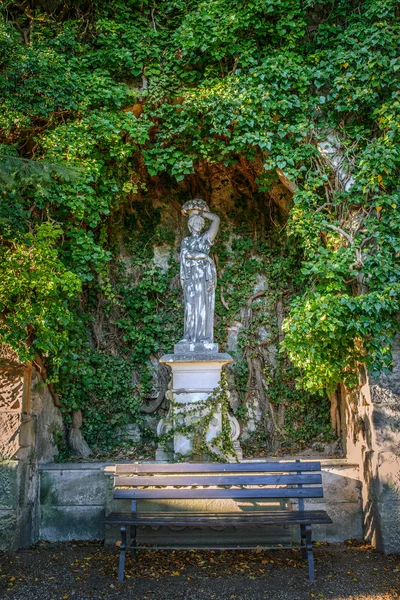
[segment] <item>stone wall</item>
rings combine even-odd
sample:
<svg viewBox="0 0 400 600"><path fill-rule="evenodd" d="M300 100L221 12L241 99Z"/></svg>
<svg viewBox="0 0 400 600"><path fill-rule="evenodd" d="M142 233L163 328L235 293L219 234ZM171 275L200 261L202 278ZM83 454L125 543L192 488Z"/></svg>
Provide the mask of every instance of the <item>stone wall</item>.
<svg viewBox="0 0 400 600"><path fill-rule="evenodd" d="M39 485L38 462L52 460L57 453L53 435L55 430L63 431L61 413L55 406L51 395L41 379L40 375L32 365L20 363L17 356L6 346L0 344L0 549L15 549L35 543L39 536L39 505L38 501Z"/></svg>
<svg viewBox="0 0 400 600"><path fill-rule="evenodd" d="M367 537L372 540L375 545L386 553L400 553L400 547L400 338L398 337L393 345L394 368L392 372L370 382L371 404L370 419L366 426L366 430L370 433L370 449L365 452L363 465L367 475L366 479L369 484L369 494L365 508L366 530Z"/></svg>
<svg viewBox="0 0 400 600"><path fill-rule="evenodd" d="M4 344L0 344L0 456L5 459L15 457L20 449L20 431L25 428L24 426L27 420L26 416L29 412L30 408L30 382L32 367L19 362L17 354Z"/></svg>
<svg viewBox="0 0 400 600"><path fill-rule="evenodd" d="M51 541L62 541L76 539L86 540L95 539L100 540L104 538L104 517L109 494L109 478L104 476L105 463L89 463L51 464L40 466L40 539Z"/></svg>
<svg viewBox="0 0 400 600"><path fill-rule="evenodd" d="M113 501L112 492L114 465L107 465L99 463L72 463L58 465L52 464L40 466L40 539L54 542L75 539L103 539L105 535L103 520L105 514L115 510L129 510L130 501ZM323 474L324 498L317 501L315 508L325 508L331 516L334 522L331 526L315 526L315 539L333 542L341 542L346 539L362 539L362 506L358 467L342 459L323 460ZM118 531L107 532L107 540L112 543L118 537ZM288 540L297 538L297 531L285 534ZM271 539L272 544L277 539ZM271 538L275 537L272 532Z"/></svg>
<svg viewBox="0 0 400 600"><path fill-rule="evenodd" d="M348 459L360 465L360 477L362 484L363 518L363 534L365 540L386 553L400 553L400 339L398 336L393 345L393 371L374 380L364 374L364 381L359 390L352 391L341 389L341 403L343 438Z"/></svg>

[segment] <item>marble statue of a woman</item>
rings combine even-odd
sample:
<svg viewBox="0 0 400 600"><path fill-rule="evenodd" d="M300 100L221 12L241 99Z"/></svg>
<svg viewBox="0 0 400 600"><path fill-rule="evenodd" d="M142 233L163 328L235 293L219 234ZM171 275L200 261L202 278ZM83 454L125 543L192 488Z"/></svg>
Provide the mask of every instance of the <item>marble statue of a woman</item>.
<svg viewBox="0 0 400 600"><path fill-rule="evenodd" d="M210 249L216 237L219 227L220 220L218 216L211 213L205 201L200 199L194 199L185 203L182 208L182 213L188 216L188 227L192 236L184 238L181 246L180 265L180 271L181 281L184 292L185 313L184 326L184 339L179 343L213 343L213 329L216 281L216 270L214 262L209 255ZM212 222L208 230L202 233L206 218Z"/></svg>

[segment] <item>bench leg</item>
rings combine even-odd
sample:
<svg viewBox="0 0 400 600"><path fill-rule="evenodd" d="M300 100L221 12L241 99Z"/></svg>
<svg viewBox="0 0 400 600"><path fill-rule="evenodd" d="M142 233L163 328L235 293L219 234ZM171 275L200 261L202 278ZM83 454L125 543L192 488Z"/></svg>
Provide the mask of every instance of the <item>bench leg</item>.
<svg viewBox="0 0 400 600"><path fill-rule="evenodd" d="M120 557L119 561L118 580L119 582L123 582L124 578L125 557L126 553L126 525L122 525L120 529L121 533Z"/></svg>
<svg viewBox="0 0 400 600"><path fill-rule="evenodd" d="M314 560L312 544L312 528L310 524L306 525L305 524L306 540L306 547L308 562L309 582L315 582L314 565Z"/></svg>
<svg viewBox="0 0 400 600"><path fill-rule="evenodd" d="M136 526L132 526L131 524L130 529L130 536L131 544L135 547L131 548L131 554L133 562L135 562L136 561Z"/></svg>
<svg viewBox="0 0 400 600"><path fill-rule="evenodd" d="M301 541L301 552L302 558L303 560L307 560L306 540L306 532L305 525L301 524L303 525L300 525Z"/></svg>

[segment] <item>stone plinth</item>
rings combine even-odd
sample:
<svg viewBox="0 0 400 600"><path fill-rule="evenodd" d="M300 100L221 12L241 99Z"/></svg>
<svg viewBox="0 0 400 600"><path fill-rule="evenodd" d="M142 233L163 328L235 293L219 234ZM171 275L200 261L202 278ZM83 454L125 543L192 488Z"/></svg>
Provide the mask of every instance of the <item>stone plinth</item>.
<svg viewBox="0 0 400 600"><path fill-rule="evenodd" d="M223 366L232 362L231 355L224 353L218 353L218 344L208 344L209 348L204 344L192 344L180 343L175 346L176 353L162 356L160 362L170 366L172 371L172 383L169 391L170 399L183 406L176 410L174 417L182 424L189 425L198 416L185 414L185 406L192 409L194 404L206 401L219 384ZM182 434L178 433L174 435L173 450L175 455L189 455L193 450L193 440ZM206 435L206 439L210 442L221 432L222 422L221 411L216 411ZM156 460L168 460L167 452L159 448L156 455ZM163 420L159 423L158 432L160 434L166 431L167 425Z"/></svg>
<svg viewBox="0 0 400 600"><path fill-rule="evenodd" d="M191 353L210 354L219 354L219 348L218 344L211 343L205 342L180 342L174 345L174 355L171 356L179 355ZM169 354L164 356L170 356Z"/></svg>

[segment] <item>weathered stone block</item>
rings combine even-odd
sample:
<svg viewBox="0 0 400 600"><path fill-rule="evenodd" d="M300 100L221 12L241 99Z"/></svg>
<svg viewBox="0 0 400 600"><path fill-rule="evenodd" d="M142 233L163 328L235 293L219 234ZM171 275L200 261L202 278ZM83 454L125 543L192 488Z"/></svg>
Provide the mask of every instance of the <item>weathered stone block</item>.
<svg viewBox="0 0 400 600"><path fill-rule="evenodd" d="M369 426L371 430L369 434L373 444L365 454L366 460L364 462L365 472L364 476L367 493L366 498L366 535L378 548L386 553L400 553L400 336L396 336L392 346L394 367L392 372L388 374L383 374L376 380L372 382L371 389L372 408Z"/></svg>
<svg viewBox="0 0 400 600"><path fill-rule="evenodd" d="M342 466L323 466L322 475L322 482L324 493L324 497L320 499L312 499L305 502L305 508L326 510L334 522L330 525L321 525L315 526L313 536L315 540L331 542L342 542L346 539L363 539L362 521L361 488L358 466L344 465Z"/></svg>
<svg viewBox="0 0 400 600"><path fill-rule="evenodd" d="M18 505L18 461L14 460L10 460L1 462L0 463L0 509L15 509Z"/></svg>
<svg viewBox="0 0 400 600"><path fill-rule="evenodd" d="M347 503L343 502L320 504L314 508L322 509L327 511L333 522L331 525L316 525L313 529L313 539L320 541L324 541L334 543L342 542L347 539L352 539L363 540L363 534L362 514L360 504L351 502Z"/></svg>
<svg viewBox="0 0 400 600"><path fill-rule="evenodd" d="M82 540L102 540L104 537L104 520L105 512L103 506L48 506L44 505L41 509L40 539L54 542L59 541Z"/></svg>
<svg viewBox="0 0 400 600"><path fill-rule="evenodd" d="M388 502L400 502L400 456L396 456L391 452L380 452L378 458L379 480L379 502L387 503Z"/></svg>
<svg viewBox="0 0 400 600"><path fill-rule="evenodd" d="M392 452L395 454L400 455L400 398L395 402L376 404L373 406L372 417L372 422L376 440L375 451L381 450L385 452Z"/></svg>
<svg viewBox="0 0 400 600"><path fill-rule="evenodd" d="M377 536L377 548L387 554L397 554L400 549L400 502L379 502L379 520L380 530Z"/></svg>
<svg viewBox="0 0 400 600"><path fill-rule="evenodd" d="M107 482L105 477L101 468L93 469L72 469L59 467L58 469L46 469L45 467L41 469L40 500L42 506L49 505L85 506L100 505L104 506L105 502L106 488Z"/></svg>
<svg viewBox="0 0 400 600"><path fill-rule="evenodd" d="M0 510L0 550L15 550L15 534L17 526L17 510Z"/></svg>
<svg viewBox="0 0 400 600"><path fill-rule="evenodd" d="M33 376L31 405L32 413L35 417L35 429L34 438L35 452L38 462L51 462L58 453L54 438L54 431L63 432L63 423L60 409L55 406L53 399L47 387L40 385L40 379L36 371Z"/></svg>
<svg viewBox="0 0 400 600"><path fill-rule="evenodd" d="M333 468L329 469L325 467L322 473L322 482L324 493L324 499L327 504L334 503L348 503L352 502L357 503L361 503L361 485L359 478L358 468L354 467Z"/></svg>
<svg viewBox="0 0 400 600"><path fill-rule="evenodd" d="M26 547L28 547L37 541L38 537L38 521L34 516L35 512L35 508L32 504L19 509L17 516L17 525L15 533L15 549Z"/></svg>
<svg viewBox="0 0 400 600"><path fill-rule="evenodd" d="M25 460L6 461L0 464L0 508L4 517L8 524L12 514L12 534L2 533L0 535L4 535L4 539L1 543L4 549L13 550L22 547L28 546L37 541L36 533L38 529L38 520L35 518L37 513L36 508L38 506L36 494L37 490L36 484L37 484L35 465ZM9 515L6 519L7 511Z"/></svg>

